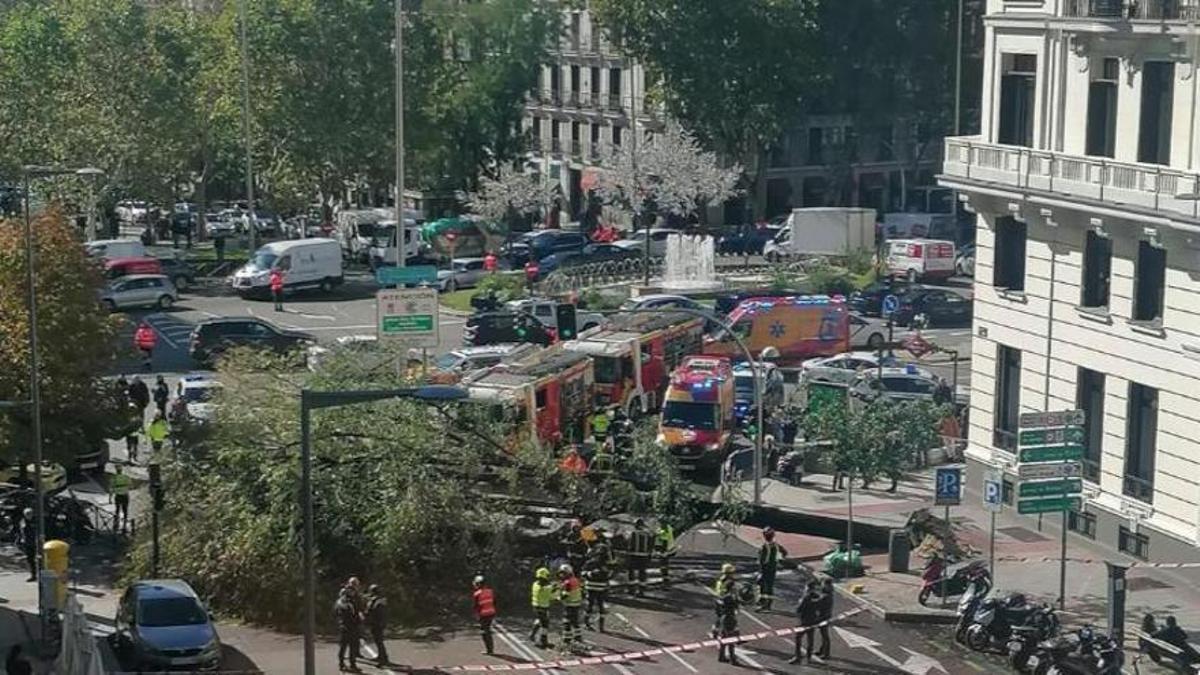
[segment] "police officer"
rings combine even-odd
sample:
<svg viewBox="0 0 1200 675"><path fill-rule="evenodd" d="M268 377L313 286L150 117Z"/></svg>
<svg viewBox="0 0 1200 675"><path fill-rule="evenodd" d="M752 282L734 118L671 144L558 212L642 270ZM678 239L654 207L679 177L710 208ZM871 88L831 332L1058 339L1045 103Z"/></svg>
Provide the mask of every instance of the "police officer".
<svg viewBox="0 0 1200 675"><path fill-rule="evenodd" d="M339 634L339 644L338 653L339 671L358 672L357 659L357 646L359 638L359 613L353 600L351 590L345 586L339 591L339 596L334 606L334 612ZM348 654L349 668L346 667L346 658Z"/></svg>
<svg viewBox="0 0 1200 675"><path fill-rule="evenodd" d="M572 567L568 564L564 564L559 567L558 594L558 599L562 603L564 611L562 622L563 641L568 644L581 641L580 614L583 603L583 590L581 582L575 575Z"/></svg>
<svg viewBox="0 0 1200 675"><path fill-rule="evenodd" d="M115 507L114 524L114 531L118 529L123 532L127 529L129 510L129 497L132 480L128 475L123 473L123 468L121 464L115 464L115 474L109 479L109 486Z"/></svg>
<svg viewBox="0 0 1200 675"><path fill-rule="evenodd" d="M636 596L640 597L644 596L644 588L647 578L647 569L652 552L654 538L641 517L635 521L634 529L629 538L628 563L628 580L632 585Z"/></svg>
<svg viewBox="0 0 1200 675"><path fill-rule="evenodd" d="M762 532L765 541L759 550L758 556L759 572L759 589L760 593L759 604L760 609L768 610L772 608L774 583L780 562L786 555L786 550L774 541L775 531L770 527L765 527Z"/></svg>
<svg viewBox="0 0 1200 675"><path fill-rule="evenodd" d="M492 624L496 615L495 597L494 592L486 583L485 578L481 575L476 575L473 581L473 599L474 613L479 624L482 638L485 648L485 654L494 655L494 638L492 632Z"/></svg>
<svg viewBox="0 0 1200 675"><path fill-rule="evenodd" d="M662 579L663 585L670 583L670 577L669 566L670 560L676 553L675 538L673 529L669 522L660 519L660 523L655 538L655 547L658 553L660 562L660 572Z"/></svg>
<svg viewBox="0 0 1200 675"><path fill-rule="evenodd" d="M597 624L599 632L603 633L605 629L606 603L609 586L610 574L607 563L606 554L602 551L593 550L593 555L590 555L583 573L587 600L585 619L585 625L590 630L594 629L592 620L593 614L598 616Z"/></svg>
<svg viewBox="0 0 1200 675"><path fill-rule="evenodd" d="M548 637L550 628L549 610L554 596L554 586L551 580L551 571L547 568L543 567L536 570L535 579L531 588L531 604L535 617L532 629L529 636L531 642L535 641L540 636L539 647L544 649L549 647Z"/></svg>
<svg viewBox="0 0 1200 675"><path fill-rule="evenodd" d="M366 609L364 617L374 643L378 657L377 663L381 668L390 662L388 656L384 637L387 621L387 609L386 600L378 584L372 584L368 589L366 597Z"/></svg>

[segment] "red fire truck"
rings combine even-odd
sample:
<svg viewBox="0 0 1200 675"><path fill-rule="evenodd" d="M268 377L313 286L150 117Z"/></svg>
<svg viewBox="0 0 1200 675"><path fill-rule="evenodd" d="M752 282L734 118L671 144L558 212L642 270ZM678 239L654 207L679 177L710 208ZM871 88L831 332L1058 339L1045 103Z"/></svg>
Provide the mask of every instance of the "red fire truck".
<svg viewBox="0 0 1200 675"><path fill-rule="evenodd" d="M671 312L662 314L629 313L615 314L607 324L581 333L578 339L565 342L562 347L570 352L590 356L595 362L595 408L600 409L614 407L622 409L632 418L657 409L662 401L669 374L687 355L700 352L705 321L685 313Z"/></svg>
<svg viewBox="0 0 1200 675"><path fill-rule="evenodd" d="M582 439L586 417L590 414L593 396L594 376L592 361L587 355L566 351L559 346L543 349L522 362L498 365L467 377L462 381L472 400L497 406L496 418L517 421L518 437L527 437L539 445L554 445L560 442Z"/></svg>

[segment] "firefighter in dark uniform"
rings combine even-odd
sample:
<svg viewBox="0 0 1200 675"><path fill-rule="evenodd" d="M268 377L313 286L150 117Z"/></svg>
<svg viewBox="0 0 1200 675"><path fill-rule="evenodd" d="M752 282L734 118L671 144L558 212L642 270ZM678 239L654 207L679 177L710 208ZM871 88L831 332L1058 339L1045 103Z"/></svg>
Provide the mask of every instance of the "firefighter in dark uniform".
<svg viewBox="0 0 1200 675"><path fill-rule="evenodd" d="M562 541L564 556L573 569L582 569L588 553L588 544L583 535L583 525L579 520L575 520L572 525L570 530Z"/></svg>
<svg viewBox="0 0 1200 675"><path fill-rule="evenodd" d="M605 630L606 603L609 586L610 574L606 552L595 550L600 547L594 547L583 572L584 584L587 600L585 619L585 626L590 630L594 630L593 615L599 617L595 625L602 634Z"/></svg>
<svg viewBox="0 0 1200 675"><path fill-rule="evenodd" d="M759 570L759 609L768 610L772 608L774 583L780 562L787 554L785 549L774 541L775 532L772 527L767 527L761 532L765 541L759 550L758 556Z"/></svg>
<svg viewBox="0 0 1200 675"><path fill-rule="evenodd" d="M645 520L638 518L635 522L633 532L629 535L628 554L628 579L632 586L636 596L643 597L647 578L647 571L654 546L654 535L646 527Z"/></svg>

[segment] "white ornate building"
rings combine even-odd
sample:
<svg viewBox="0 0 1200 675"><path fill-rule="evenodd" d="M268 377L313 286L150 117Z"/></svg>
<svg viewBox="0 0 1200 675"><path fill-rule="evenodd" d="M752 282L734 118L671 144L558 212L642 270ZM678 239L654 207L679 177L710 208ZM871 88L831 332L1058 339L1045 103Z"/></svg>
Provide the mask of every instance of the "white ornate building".
<svg viewBox="0 0 1200 675"><path fill-rule="evenodd" d="M978 489L982 467L1004 468L1006 496L1012 495L1018 415L1022 412L1082 408L1087 417L1084 507L1070 519L1075 532L1139 557L1154 560L1200 560L1200 254L1200 82L1196 74L1200 29L1200 0L988 0L981 135L947 139L942 184L954 188L977 215L977 257L968 462L969 487Z"/></svg>

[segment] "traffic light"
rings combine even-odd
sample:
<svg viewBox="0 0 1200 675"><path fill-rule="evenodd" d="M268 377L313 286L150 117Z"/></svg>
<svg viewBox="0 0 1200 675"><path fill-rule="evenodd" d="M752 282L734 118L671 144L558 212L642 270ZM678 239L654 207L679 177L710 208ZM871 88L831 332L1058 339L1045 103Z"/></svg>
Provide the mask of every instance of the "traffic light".
<svg viewBox="0 0 1200 675"><path fill-rule="evenodd" d="M571 340L577 338L576 329L576 305L569 303L559 303L556 308L556 320L557 334L560 340Z"/></svg>
<svg viewBox="0 0 1200 675"><path fill-rule="evenodd" d="M527 323L524 315L520 313L514 313L512 316L512 327L519 340L523 341L527 337L528 333Z"/></svg>

